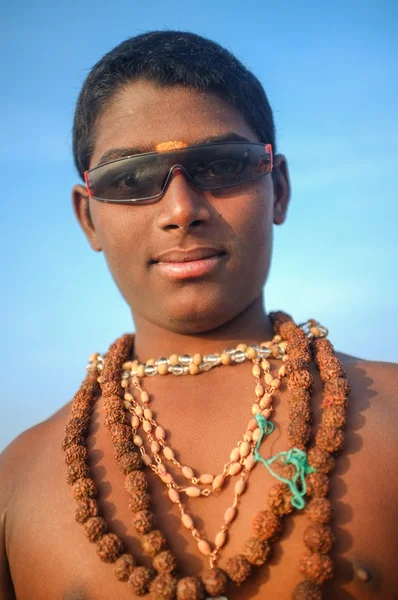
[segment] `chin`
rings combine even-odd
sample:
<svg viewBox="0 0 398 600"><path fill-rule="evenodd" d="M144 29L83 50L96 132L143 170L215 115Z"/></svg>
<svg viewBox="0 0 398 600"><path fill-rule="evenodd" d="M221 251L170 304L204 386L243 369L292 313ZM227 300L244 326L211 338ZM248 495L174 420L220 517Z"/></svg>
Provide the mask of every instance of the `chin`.
<svg viewBox="0 0 398 600"><path fill-rule="evenodd" d="M192 298L187 297L183 298L177 294L160 309L154 318L148 319L163 328L181 334L195 334L204 333L222 326L234 318L236 315L238 304L236 297L233 306L228 306L224 299L227 297L233 297L233 295L219 291L219 293L209 294L204 293L200 294L194 294Z"/></svg>

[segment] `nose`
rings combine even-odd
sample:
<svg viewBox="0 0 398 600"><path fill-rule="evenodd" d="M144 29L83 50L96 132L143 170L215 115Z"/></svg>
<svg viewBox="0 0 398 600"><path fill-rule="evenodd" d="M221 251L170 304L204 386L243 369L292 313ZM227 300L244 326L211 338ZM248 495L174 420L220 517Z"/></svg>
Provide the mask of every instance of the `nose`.
<svg viewBox="0 0 398 600"><path fill-rule="evenodd" d="M182 169L175 167L170 176L164 196L158 204L159 209L158 220L159 227L164 230L174 230L172 229L186 230L203 225L209 221L211 217L211 208L206 197L206 193L200 190L187 178Z"/></svg>

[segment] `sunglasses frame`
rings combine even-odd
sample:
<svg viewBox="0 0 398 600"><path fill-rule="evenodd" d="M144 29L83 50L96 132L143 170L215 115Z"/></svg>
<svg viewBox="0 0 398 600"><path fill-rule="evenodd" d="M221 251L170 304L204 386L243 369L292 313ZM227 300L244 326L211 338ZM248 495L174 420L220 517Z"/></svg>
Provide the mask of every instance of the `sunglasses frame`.
<svg viewBox="0 0 398 600"><path fill-rule="evenodd" d="M267 144L247 142L218 142L220 143L194 145L162 152L153 151L122 157L96 166L84 172L84 178L86 186L90 199L94 199L101 202L116 204L134 204L160 200L166 192L170 180L175 169L180 169L188 179L194 186L202 191L209 191L232 188L250 183L259 179L272 172L273 166L273 150L271 144ZM197 149L204 148L208 149L210 146L232 145L261 146L270 157L270 169L266 173L262 173L248 181L235 183L209 188L201 186L196 182L183 165L177 163L171 166L161 191L159 194L143 198L135 199L106 199L97 197L93 195L89 182L89 174L105 166L127 160L136 157L144 157L149 155L172 154L182 153L192 148Z"/></svg>

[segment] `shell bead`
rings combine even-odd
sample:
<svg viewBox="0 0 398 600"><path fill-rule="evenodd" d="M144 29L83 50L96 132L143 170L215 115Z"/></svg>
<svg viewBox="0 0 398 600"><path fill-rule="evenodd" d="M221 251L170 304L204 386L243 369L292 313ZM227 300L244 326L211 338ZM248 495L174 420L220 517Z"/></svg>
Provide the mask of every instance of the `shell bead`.
<svg viewBox="0 0 398 600"><path fill-rule="evenodd" d="M200 495L200 489L194 486L190 486L185 489L185 492L188 497L193 497L191 498L199 497Z"/></svg>
<svg viewBox="0 0 398 600"><path fill-rule="evenodd" d="M152 419L153 415L152 411L148 408L145 408L144 411L144 415L145 419Z"/></svg>
<svg viewBox="0 0 398 600"><path fill-rule="evenodd" d="M145 404L147 404L149 401L149 396L147 392L146 391L142 391L144 392L141 392L141 401Z"/></svg>
<svg viewBox="0 0 398 600"><path fill-rule="evenodd" d="M240 449L236 447L236 448L233 449L230 454L230 459L233 461L238 461L240 458Z"/></svg>
<svg viewBox="0 0 398 600"><path fill-rule="evenodd" d="M141 437L138 435L134 435L133 439L133 443L137 446L139 447L143 445L143 441Z"/></svg>
<svg viewBox="0 0 398 600"><path fill-rule="evenodd" d="M224 514L224 521L227 523L231 523L235 518L237 514L237 512L236 508L232 507L227 508L227 509Z"/></svg>
<svg viewBox="0 0 398 600"><path fill-rule="evenodd" d="M244 442L239 446L240 457L244 458L248 456L250 452L251 448L249 444L250 443Z"/></svg>
<svg viewBox="0 0 398 600"><path fill-rule="evenodd" d="M151 432L152 428L152 424L149 421L145 420L143 422L143 430L147 433Z"/></svg>
<svg viewBox="0 0 398 600"><path fill-rule="evenodd" d="M222 489L220 488L223 486L225 479L222 475L215 476L212 486L214 490Z"/></svg>
<svg viewBox="0 0 398 600"><path fill-rule="evenodd" d="M229 468L229 475L234 476L238 474L241 470L242 469L242 465L241 464L237 462L232 462Z"/></svg>
<svg viewBox="0 0 398 600"><path fill-rule="evenodd" d="M212 484L214 480L214 476L211 474L205 474L201 475L199 480L201 484Z"/></svg>
<svg viewBox="0 0 398 600"><path fill-rule="evenodd" d="M163 449L163 453L166 458L166 459L171 460L174 458L174 452L170 447L166 446Z"/></svg>
<svg viewBox="0 0 398 600"><path fill-rule="evenodd" d="M155 430L155 435L157 439L162 439L162 441L165 437L165 433L164 429L160 426L157 426Z"/></svg>
<svg viewBox="0 0 398 600"><path fill-rule="evenodd" d="M198 549L200 553L206 556L208 556L211 552L211 548L208 542L204 540L200 540L198 543Z"/></svg>
<svg viewBox="0 0 398 600"><path fill-rule="evenodd" d="M155 454L159 452L160 450L160 446L158 442L157 441L153 441L151 444L151 452Z"/></svg>
<svg viewBox="0 0 398 600"><path fill-rule="evenodd" d="M194 473L192 469L190 467L186 466L185 465L182 469L182 473L183 475L186 479L190 479L194 477Z"/></svg>
<svg viewBox="0 0 398 600"><path fill-rule="evenodd" d="M254 416L258 414L261 410L259 405L256 403L255 402L252 406L252 413Z"/></svg>
<svg viewBox="0 0 398 600"><path fill-rule="evenodd" d="M173 488L170 488L168 491L168 495L170 500L174 503L178 503L180 500L179 492Z"/></svg>
<svg viewBox="0 0 398 600"><path fill-rule="evenodd" d="M246 488L246 482L243 480L239 480L235 485L235 486L234 490L236 495L239 496L243 494Z"/></svg>
<svg viewBox="0 0 398 600"><path fill-rule="evenodd" d="M138 416L134 415L131 419L131 425L133 429L135 429L139 427L140 421Z"/></svg>
<svg viewBox="0 0 398 600"><path fill-rule="evenodd" d="M222 531L219 531L215 538L215 546L218 548L220 548L225 545L226 539L227 539L227 535L226 532Z"/></svg>
<svg viewBox="0 0 398 600"><path fill-rule="evenodd" d="M192 528L193 526L193 521L190 515L184 512L181 518L181 521L184 527L185 527L188 529Z"/></svg>
<svg viewBox="0 0 398 600"><path fill-rule="evenodd" d="M255 464L254 456L255 455L251 454L246 458L245 463L245 468L247 471L251 471L253 468Z"/></svg>

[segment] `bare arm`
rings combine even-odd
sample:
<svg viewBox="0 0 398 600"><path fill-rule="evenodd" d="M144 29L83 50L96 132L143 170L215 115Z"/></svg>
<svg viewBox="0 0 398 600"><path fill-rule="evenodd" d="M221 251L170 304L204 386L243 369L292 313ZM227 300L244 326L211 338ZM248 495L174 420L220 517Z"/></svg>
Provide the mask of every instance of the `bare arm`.
<svg viewBox="0 0 398 600"><path fill-rule="evenodd" d="M29 437L29 431L20 436L6 448L0 456L0 596L1 600L16 600L7 554L7 546L10 530L9 510L11 505L17 482L19 466L22 462L26 451L27 438Z"/></svg>

